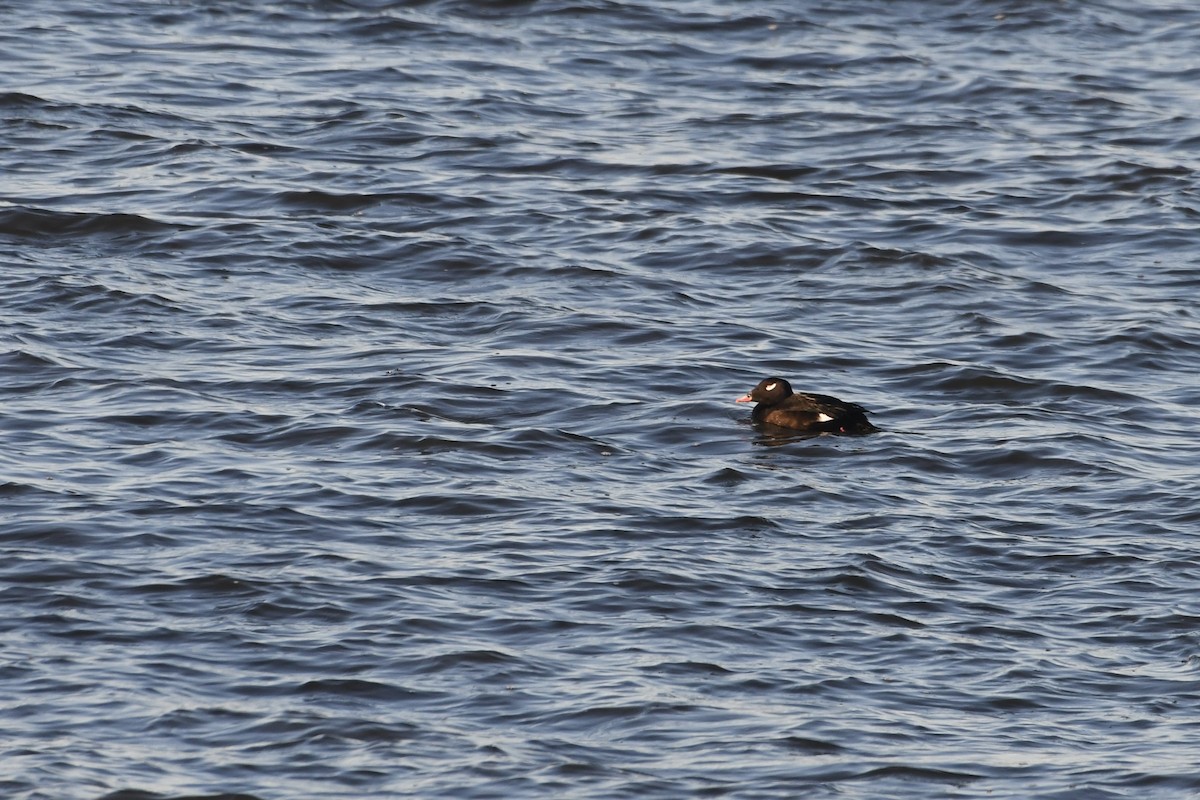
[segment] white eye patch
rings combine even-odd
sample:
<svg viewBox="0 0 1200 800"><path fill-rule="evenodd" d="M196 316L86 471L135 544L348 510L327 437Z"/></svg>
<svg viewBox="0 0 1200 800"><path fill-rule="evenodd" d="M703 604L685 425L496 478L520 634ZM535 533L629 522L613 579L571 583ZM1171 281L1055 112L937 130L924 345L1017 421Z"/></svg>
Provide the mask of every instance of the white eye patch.
<svg viewBox="0 0 1200 800"><path fill-rule="evenodd" d="M768 384L763 388L767 391L773 391L778 384L773 382Z"/></svg>
<svg viewBox="0 0 1200 800"><path fill-rule="evenodd" d="M824 413L818 413L817 418L817 422L825 422L832 421L834 418Z"/></svg>

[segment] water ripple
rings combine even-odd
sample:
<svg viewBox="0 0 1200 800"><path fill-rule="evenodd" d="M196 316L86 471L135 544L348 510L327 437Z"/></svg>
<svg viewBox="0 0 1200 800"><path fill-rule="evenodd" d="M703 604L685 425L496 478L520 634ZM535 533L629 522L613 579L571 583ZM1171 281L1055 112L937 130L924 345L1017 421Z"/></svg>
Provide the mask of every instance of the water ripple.
<svg viewBox="0 0 1200 800"><path fill-rule="evenodd" d="M5 797L146 800L385 796L1111 797L1193 794L1197 679L1194 416L1200 335L1194 300L1196 9L1168 0L1127 8L961 2L945 9L864 3L808 10L769 0L663 9L623 2L427 2L86 8L74 1L27 13L0 36L3 195L0 210L5 322L0 490L5 653ZM755 429L734 399L768 374L869 407L881 431L869 437L802 437Z"/></svg>

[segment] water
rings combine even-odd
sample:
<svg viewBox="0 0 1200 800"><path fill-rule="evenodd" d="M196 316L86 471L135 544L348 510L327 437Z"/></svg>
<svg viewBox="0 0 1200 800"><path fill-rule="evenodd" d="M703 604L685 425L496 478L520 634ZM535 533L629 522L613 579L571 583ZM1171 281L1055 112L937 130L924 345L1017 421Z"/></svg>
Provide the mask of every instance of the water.
<svg viewBox="0 0 1200 800"><path fill-rule="evenodd" d="M0 794L20 800L429 797L1043 798L1186 797L1200 792L1196 409L1200 366L1197 259L1200 11L1189 3L809 3L444 2L112 3L101 9L75 2L9 5L0 44L0 143L2 592ZM867 406L881 434L801 439L754 429L734 399L769 374Z"/></svg>

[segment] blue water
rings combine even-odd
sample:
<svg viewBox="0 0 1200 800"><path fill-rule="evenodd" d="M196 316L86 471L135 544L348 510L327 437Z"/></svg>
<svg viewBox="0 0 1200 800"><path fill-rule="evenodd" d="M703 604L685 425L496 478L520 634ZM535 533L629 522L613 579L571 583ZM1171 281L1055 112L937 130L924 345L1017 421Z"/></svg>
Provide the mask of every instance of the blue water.
<svg viewBox="0 0 1200 800"><path fill-rule="evenodd" d="M0 41L0 598L0 796L22 800L290 800L294 798L1144 798L1200 795L1200 464L1195 419L1200 400L1200 93L1199 8L1184 2L727 3L527 2L66 2L10 5ZM769 374L868 407L879 434L807 438L754 427L736 399Z"/></svg>

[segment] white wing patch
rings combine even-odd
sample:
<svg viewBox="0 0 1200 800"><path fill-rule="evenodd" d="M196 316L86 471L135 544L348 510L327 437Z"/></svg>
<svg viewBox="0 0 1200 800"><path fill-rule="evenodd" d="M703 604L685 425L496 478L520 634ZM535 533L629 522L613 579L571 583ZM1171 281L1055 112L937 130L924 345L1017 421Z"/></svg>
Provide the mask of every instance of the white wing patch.
<svg viewBox="0 0 1200 800"><path fill-rule="evenodd" d="M833 417L826 414L820 411L817 416L817 422L828 422L833 420Z"/></svg>
<svg viewBox="0 0 1200 800"><path fill-rule="evenodd" d="M767 385L763 388L767 391L772 391L776 388L777 384L777 383L773 382Z"/></svg>

